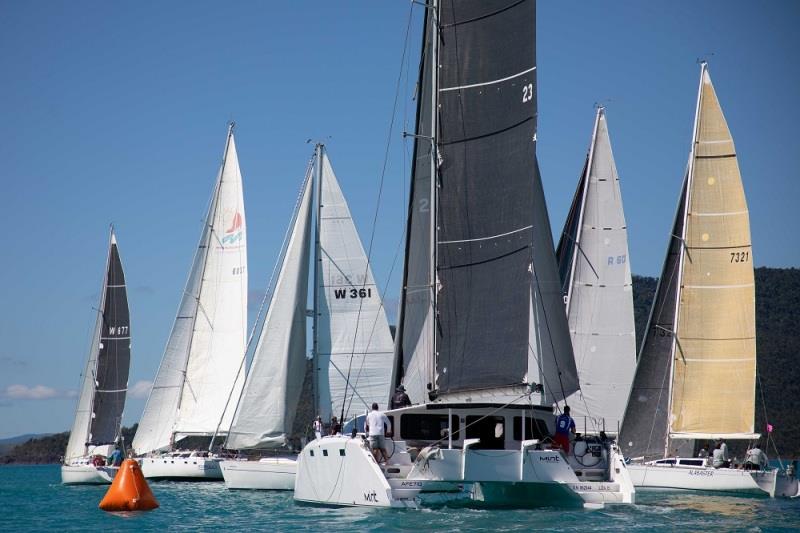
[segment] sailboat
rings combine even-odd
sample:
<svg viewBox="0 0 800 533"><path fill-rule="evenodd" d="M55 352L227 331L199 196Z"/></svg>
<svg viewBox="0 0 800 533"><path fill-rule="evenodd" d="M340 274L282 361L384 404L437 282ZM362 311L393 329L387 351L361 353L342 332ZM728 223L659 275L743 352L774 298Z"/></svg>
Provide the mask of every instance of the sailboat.
<svg viewBox="0 0 800 533"><path fill-rule="evenodd" d="M327 421L333 416L348 419L360 414L374 402L385 402L390 384L394 347L382 301L349 209L323 144L317 144L304 181L299 201L291 221L286 247L281 255L279 272L247 377L225 444L226 449L267 453L256 461L225 460L221 465L227 488L293 490L295 481L298 440L292 438L292 427L310 427L311 420L296 421L299 404L313 401L314 411ZM306 367L306 328L309 268L309 257L314 264L312 358L313 398L302 398L302 390ZM312 247L312 215L316 222Z"/></svg>
<svg viewBox="0 0 800 533"><path fill-rule="evenodd" d="M589 505L633 501L634 495L622 457L608 441L582 448L578 455L600 458L589 469L547 442L554 429L553 404L578 391L578 380L535 150L536 124L535 1L510 2L466 0L435 0L426 7L405 260L395 359L394 383L403 385L415 406L388 411L393 433L387 464L377 464L360 436L322 439L307 444L299 456L294 500L319 504L395 507L419 506L450 491L463 492L475 505L496 506Z"/></svg>
<svg viewBox="0 0 800 533"><path fill-rule="evenodd" d="M239 373L245 355L247 297L247 262L246 231L241 174L231 124L228 129L224 153L192 266L162 360L133 441L133 448L139 459L144 475L149 478L202 479L223 479L218 458L211 451L219 421L223 420L222 427L229 427L232 414L224 412L230 390L238 394L245 380Z"/></svg>
<svg viewBox="0 0 800 533"><path fill-rule="evenodd" d="M110 484L116 474L119 466L105 465L105 459L121 442L121 422L126 396L130 359L131 337L126 285L115 234L112 228L105 272L90 351L84 372L75 418L61 468L62 484Z"/></svg>
<svg viewBox="0 0 800 533"><path fill-rule="evenodd" d="M586 434L618 434L636 366L635 329L631 275L625 220L618 176L612 152L604 107L597 107L592 137L584 168L556 251L573 348L580 381L580 390L567 398L579 432Z"/></svg>
<svg viewBox="0 0 800 533"><path fill-rule="evenodd" d="M694 457L695 443L713 440L757 440L760 435L754 432L756 369L755 302L753 261L748 210L740 174L735 147L705 62L701 68L691 151L665 259L626 410L619 441L625 454L635 460L628 468L637 488L687 489L775 495L788 492L776 469L768 468L755 471L731 467L714 468L703 458Z"/></svg>

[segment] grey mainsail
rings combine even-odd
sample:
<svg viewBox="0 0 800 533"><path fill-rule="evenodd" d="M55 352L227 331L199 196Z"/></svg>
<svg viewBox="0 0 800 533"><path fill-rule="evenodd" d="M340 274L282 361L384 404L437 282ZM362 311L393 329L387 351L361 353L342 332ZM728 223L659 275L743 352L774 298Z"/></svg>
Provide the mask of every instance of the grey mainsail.
<svg viewBox="0 0 800 533"><path fill-rule="evenodd" d="M130 323L125 278L115 236L112 229L106 270L92 345L84 376L75 419L65 455L65 461L87 455L89 447L113 444L119 440L122 415L125 403L130 361Z"/></svg>
<svg viewBox="0 0 800 533"><path fill-rule="evenodd" d="M436 50L438 61L423 60L422 84L432 83L438 114L429 118L436 127L432 132L437 146L435 196L430 206L435 214L435 250L424 252L424 237L415 239L413 230L424 230L424 223L414 226L426 213L414 202L427 199L422 189L431 172L425 168L426 139L417 138L411 204L398 353L405 371L403 382L416 402L429 400L419 393L429 388L437 397L454 399L475 393L490 401L513 401L531 383L543 384L547 401L563 398L578 388L547 213L535 153L536 121L535 8L534 0L509 1L448 0L431 16L438 16L436 39L426 36L425 45ZM421 286L420 295L428 294L434 284L435 322L409 296ZM417 135L431 137L424 123L431 103L419 98ZM436 265L436 280L423 279L422 257L431 262ZM411 369L435 369L432 376ZM433 328L433 345L424 340ZM427 34L435 26L428 21Z"/></svg>

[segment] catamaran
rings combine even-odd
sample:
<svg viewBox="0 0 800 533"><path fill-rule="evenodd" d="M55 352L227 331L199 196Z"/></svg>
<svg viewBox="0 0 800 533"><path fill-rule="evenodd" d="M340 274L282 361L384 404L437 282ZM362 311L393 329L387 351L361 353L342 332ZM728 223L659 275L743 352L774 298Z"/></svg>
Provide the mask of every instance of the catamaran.
<svg viewBox="0 0 800 533"><path fill-rule="evenodd" d="M107 465L105 459L122 441L120 430L126 395L130 360L131 335L125 278L119 253L115 234L112 228L105 272L90 351L84 373L74 421L61 469L62 484L110 484L116 474L119 466Z"/></svg>
<svg viewBox="0 0 800 533"><path fill-rule="evenodd" d="M621 449L635 461L628 467L635 486L644 488L683 489L792 496L797 494L797 482L772 467L749 471L735 465L714 468L706 458L696 457L695 447L712 440L756 440L761 436L754 432L756 370L755 289L749 215L733 141L709 74L706 62L702 62L691 150L665 260L644 338L620 436Z"/></svg>
<svg viewBox="0 0 800 533"><path fill-rule="evenodd" d="M581 389L567 398L579 432L586 434L618 434L636 366L635 329L631 275L626 226L618 175L613 156L604 107L598 107L591 141L586 161L556 252Z"/></svg>
<svg viewBox="0 0 800 533"><path fill-rule="evenodd" d="M385 402L391 377L394 346L382 301L355 225L323 144L318 144L307 171L299 200L292 218L288 240L279 260L280 269L243 390L225 444L226 449L262 453L258 460L225 460L221 466L227 488L290 490L294 488L300 436L310 425L311 419L297 420L299 405L312 402L314 411L327 422L333 416L346 419L360 414L374 402ZM309 268L309 257L314 265L313 307L312 376L311 398L303 398L302 393L307 364L306 349L306 328ZM312 217L315 222L312 253Z"/></svg>
<svg viewBox="0 0 800 533"><path fill-rule="evenodd" d="M536 122L535 1L436 0L426 5L405 261L393 384L403 384L415 405L388 412L395 440L388 442L390 458L378 465L360 437L332 437L309 442L299 455L294 500L322 504L409 508L449 493L483 506L601 505L632 502L635 494L622 458L611 441L583 442L575 454L566 454L548 443L554 428L553 404L578 391L578 380L536 155ZM594 458L585 467L576 457Z"/></svg>
<svg viewBox="0 0 800 533"><path fill-rule="evenodd" d="M246 228L241 176L231 123L228 129L224 153L190 273L162 360L133 441L133 448L139 459L144 475L149 478L221 480L220 459L212 452L219 420L226 429L230 424L231 414L225 412L229 391L234 390L237 396L245 380L238 373L245 356L247 298L247 270Z"/></svg>

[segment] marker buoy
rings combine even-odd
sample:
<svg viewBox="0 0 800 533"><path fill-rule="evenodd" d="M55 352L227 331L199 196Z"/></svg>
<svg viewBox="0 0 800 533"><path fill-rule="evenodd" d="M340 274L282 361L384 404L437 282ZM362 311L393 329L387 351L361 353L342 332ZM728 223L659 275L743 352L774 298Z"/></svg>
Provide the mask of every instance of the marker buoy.
<svg viewBox="0 0 800 533"><path fill-rule="evenodd" d="M120 467L109 489L99 505L100 509L111 512L120 511L143 511L158 508L159 504L153 495L145 479L138 463L132 459L126 459Z"/></svg>

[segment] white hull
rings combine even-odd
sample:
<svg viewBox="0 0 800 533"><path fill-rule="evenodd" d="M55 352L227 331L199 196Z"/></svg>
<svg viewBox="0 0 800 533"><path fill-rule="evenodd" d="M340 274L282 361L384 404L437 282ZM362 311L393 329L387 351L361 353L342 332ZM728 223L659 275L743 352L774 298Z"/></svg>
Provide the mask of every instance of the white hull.
<svg viewBox="0 0 800 533"><path fill-rule="evenodd" d="M435 449L418 458L408 478L415 480L461 482L469 487L469 496L476 504L491 507L537 507L559 505L599 508L607 504L632 504L635 499L635 490L621 456L614 452L611 456L610 476L606 478L605 468L597 470L604 475L598 477L594 471L584 470L579 478L576 470L559 450L533 449L533 442L524 442L519 450L471 450L467 442L467 449Z"/></svg>
<svg viewBox="0 0 800 533"><path fill-rule="evenodd" d="M276 490L294 490L295 480L297 469L297 456L288 457L263 458L258 461L234 460L225 460L220 463L221 469L227 489Z"/></svg>
<svg viewBox="0 0 800 533"><path fill-rule="evenodd" d="M87 465L62 465L61 470L62 484L111 484L119 468L110 466L98 467L86 464Z"/></svg>
<svg viewBox="0 0 800 533"><path fill-rule="evenodd" d="M179 454L153 457L142 457L137 459L140 464L145 478L152 479L190 480L207 481L215 481L224 479L220 465L221 459L214 457L201 457L195 456L183 457Z"/></svg>
<svg viewBox="0 0 800 533"><path fill-rule="evenodd" d="M647 463L627 465L635 487L644 489L685 490L707 491L774 496L776 487L777 470L754 471L730 468L715 468L708 466L659 465Z"/></svg>
<svg viewBox="0 0 800 533"><path fill-rule="evenodd" d="M408 508L417 506L415 498L424 484L418 481L411 481L401 478L387 479L384 472L374 459L361 438L352 439L344 436L334 436L315 440L305 446L298 458L297 473L294 490L294 499L301 502L328 505ZM407 472L410 461L405 466ZM402 470L401 465L396 468Z"/></svg>

